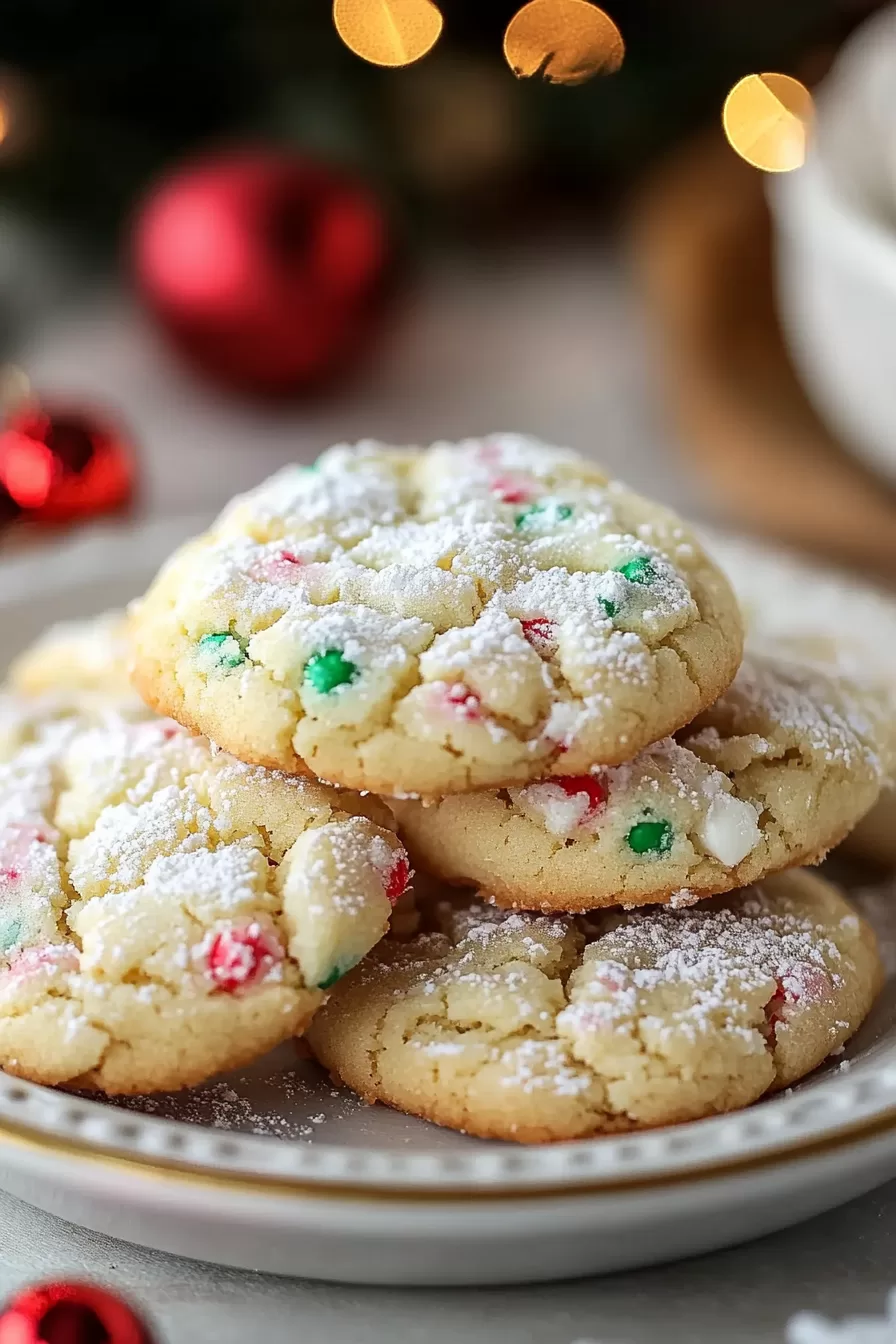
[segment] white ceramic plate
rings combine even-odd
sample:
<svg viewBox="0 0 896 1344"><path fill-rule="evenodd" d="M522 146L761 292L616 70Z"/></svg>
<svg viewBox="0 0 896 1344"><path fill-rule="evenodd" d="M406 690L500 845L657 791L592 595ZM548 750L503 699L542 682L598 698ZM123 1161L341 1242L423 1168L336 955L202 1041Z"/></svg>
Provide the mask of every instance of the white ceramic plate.
<svg viewBox="0 0 896 1344"><path fill-rule="evenodd" d="M285 1046L249 1071L186 1093L113 1105L0 1077L0 1187L65 1218L116 1236L196 1258L288 1274L368 1283L469 1284L551 1279L635 1266L722 1246L785 1226L851 1198L896 1175L896 980L847 1052L797 1089L740 1114L638 1135L526 1149L469 1139L358 1101L331 1084L297 1046ZM196 519L93 534L49 554L41 552L0 564L1 654L10 656L49 622L116 606L141 589L175 542L197 528ZM896 952L896 915L881 892L866 903L888 953Z"/></svg>

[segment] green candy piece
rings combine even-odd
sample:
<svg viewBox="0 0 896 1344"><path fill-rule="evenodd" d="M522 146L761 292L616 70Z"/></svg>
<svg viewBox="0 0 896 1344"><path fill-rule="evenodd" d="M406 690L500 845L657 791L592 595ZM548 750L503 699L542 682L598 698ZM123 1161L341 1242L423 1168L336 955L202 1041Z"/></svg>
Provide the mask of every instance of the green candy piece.
<svg viewBox="0 0 896 1344"><path fill-rule="evenodd" d="M550 515L550 517L542 519L551 523L567 521L573 514L573 507L566 504L557 504L549 501L545 503L533 504L518 514L515 519L515 527L519 529L529 527L539 516Z"/></svg>
<svg viewBox="0 0 896 1344"><path fill-rule="evenodd" d="M314 987L320 990L325 990L330 988L342 978L358 964L357 959L345 963L337 963L326 977Z"/></svg>
<svg viewBox="0 0 896 1344"><path fill-rule="evenodd" d="M631 582L638 584L648 584L657 576L650 559L644 556L638 556L615 568L620 574Z"/></svg>
<svg viewBox="0 0 896 1344"><path fill-rule="evenodd" d="M600 596L598 600L604 614L608 619L612 619L617 615L618 607L614 601Z"/></svg>
<svg viewBox="0 0 896 1344"><path fill-rule="evenodd" d="M17 918L11 918L0 924L0 949L4 952L8 951L19 943L22 932L22 920Z"/></svg>
<svg viewBox="0 0 896 1344"><path fill-rule="evenodd" d="M361 673L356 664L345 658L340 650L334 648L312 656L305 665L304 679L313 689L322 694L327 694L356 680Z"/></svg>
<svg viewBox="0 0 896 1344"><path fill-rule="evenodd" d="M626 839L631 850L637 855L654 854L660 855L668 853L672 846L674 835L673 826L666 820L643 820L634 825L628 833Z"/></svg>
<svg viewBox="0 0 896 1344"><path fill-rule="evenodd" d="M229 632L221 632L205 635L199 640L198 651L203 660L213 669L222 670L231 670L246 662L246 655L237 637Z"/></svg>
<svg viewBox="0 0 896 1344"><path fill-rule="evenodd" d="M314 987L320 990L327 990L340 980L349 968L343 968L338 964L324 979Z"/></svg>

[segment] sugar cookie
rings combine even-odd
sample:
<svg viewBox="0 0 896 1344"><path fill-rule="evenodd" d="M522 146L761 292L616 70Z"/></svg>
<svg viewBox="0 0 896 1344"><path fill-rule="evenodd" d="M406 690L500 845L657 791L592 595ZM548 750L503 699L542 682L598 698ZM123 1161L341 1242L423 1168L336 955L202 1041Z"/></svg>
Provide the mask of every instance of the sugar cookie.
<svg viewBox="0 0 896 1344"><path fill-rule="evenodd" d="M67 1083L121 1093L180 1088L245 1063L304 1029L329 987L379 940L409 876L408 862L381 803L310 781L243 765L168 720L130 722L110 715L93 727L74 716L32 725L19 749L0 765L0 1064L7 1071L45 1084Z"/></svg>
<svg viewBox="0 0 896 1344"><path fill-rule="evenodd" d="M540 780L520 788L451 796L430 805L409 801L393 803L402 835L416 862L446 880L483 887L502 906L565 910L671 901L679 904L746 885L782 868L819 861L872 806L896 757L896 716L875 692L800 664L758 655L747 660L733 683L717 702L677 735L644 749L631 763L578 776Z"/></svg>
<svg viewBox="0 0 896 1344"><path fill-rule="evenodd" d="M748 628L750 645L758 649L782 650L867 683L885 694L896 718L896 597L844 573L760 541L706 531L701 533L704 543L726 570L741 601ZM892 786L884 791L879 802L848 837L846 844L850 851L888 866L896 866L896 790Z"/></svg>
<svg viewBox="0 0 896 1344"><path fill-rule="evenodd" d="M590 918L504 913L469 898L435 906L428 914L437 928L405 943L385 940L339 987L311 1026L309 1041L324 1066L364 1097L471 1134L523 1142L563 1140L685 1121L740 1108L810 1072L854 1033L868 1011L883 978L873 933L835 888L808 873L797 871L684 912L658 908L627 915L607 912Z"/></svg>
<svg viewBox="0 0 896 1344"><path fill-rule="evenodd" d="M98 692L108 696L136 699L128 674L127 618L125 612L113 610L89 619L59 622L50 627L12 662L7 675L9 685L16 691L30 695L63 691Z"/></svg>
<svg viewBox="0 0 896 1344"><path fill-rule="evenodd" d="M149 705L208 735L239 758L390 795L436 796L616 763L682 725L714 700L734 676L742 652L741 618L729 586L686 527L673 515L609 480L599 468L572 454L516 435L499 435L408 453L370 443L330 449L312 468L292 466L229 506L210 533L184 546L168 563L132 616L136 684Z"/></svg>

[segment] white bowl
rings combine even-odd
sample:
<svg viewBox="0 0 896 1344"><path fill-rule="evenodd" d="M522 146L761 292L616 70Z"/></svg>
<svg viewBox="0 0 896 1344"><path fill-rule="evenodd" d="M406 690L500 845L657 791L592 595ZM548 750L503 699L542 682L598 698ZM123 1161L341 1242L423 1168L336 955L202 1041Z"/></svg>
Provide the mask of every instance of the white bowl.
<svg viewBox="0 0 896 1344"><path fill-rule="evenodd" d="M818 94L818 135L814 149L803 169L769 181L769 198L777 228L777 285L779 309L790 351L815 406L833 430L877 472L896 482L896 6L877 15L850 40Z"/></svg>

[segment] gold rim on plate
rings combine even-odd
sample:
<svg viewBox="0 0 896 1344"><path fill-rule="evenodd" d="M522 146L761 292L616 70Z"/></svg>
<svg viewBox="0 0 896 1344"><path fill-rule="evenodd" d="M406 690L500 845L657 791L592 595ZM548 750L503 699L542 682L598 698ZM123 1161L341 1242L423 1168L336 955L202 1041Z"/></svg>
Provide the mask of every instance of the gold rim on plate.
<svg viewBox="0 0 896 1344"><path fill-rule="evenodd" d="M80 1162L138 1176L152 1175L153 1180L244 1193L290 1195L313 1198L422 1203L478 1202L577 1197L654 1190L739 1175L817 1157L896 1131L896 1104L881 1113L801 1143L782 1144L758 1154L736 1157L651 1176L608 1178L580 1183L535 1185L528 1187L497 1185L482 1189L470 1185L448 1190L417 1185L399 1187L372 1184L356 1185L339 1181L313 1181L261 1173L233 1172L225 1168L213 1172L175 1159L121 1153L105 1146L67 1138L49 1137L29 1127L6 1120L0 1121L0 1158L6 1146L44 1157L73 1158Z"/></svg>

